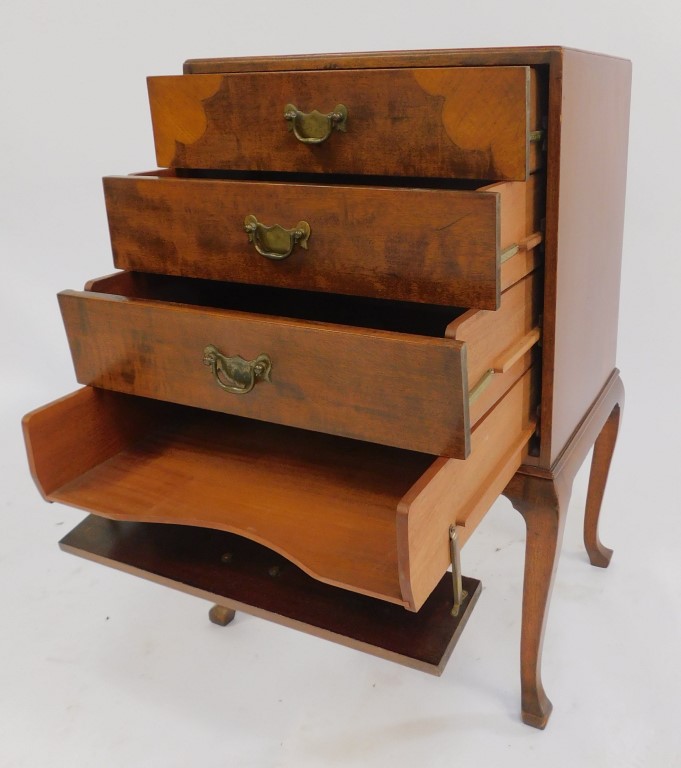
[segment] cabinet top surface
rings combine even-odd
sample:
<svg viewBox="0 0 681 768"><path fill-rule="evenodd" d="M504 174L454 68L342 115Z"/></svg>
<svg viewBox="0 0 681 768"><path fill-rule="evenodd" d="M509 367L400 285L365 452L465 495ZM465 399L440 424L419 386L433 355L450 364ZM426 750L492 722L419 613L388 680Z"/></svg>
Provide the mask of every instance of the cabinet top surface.
<svg viewBox="0 0 681 768"><path fill-rule="evenodd" d="M303 54L292 55L190 59L184 63L184 74L199 74L275 70L336 69L358 69L372 67L441 66L445 65L460 66L482 65L547 64L560 60L567 51L609 58L620 58L560 46L524 47L453 49L434 49L430 50Z"/></svg>

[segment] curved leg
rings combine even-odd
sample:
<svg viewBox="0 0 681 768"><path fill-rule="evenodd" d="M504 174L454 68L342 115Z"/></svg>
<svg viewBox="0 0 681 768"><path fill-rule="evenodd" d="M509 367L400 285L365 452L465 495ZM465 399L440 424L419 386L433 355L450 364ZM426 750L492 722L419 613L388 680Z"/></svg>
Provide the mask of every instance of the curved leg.
<svg viewBox="0 0 681 768"><path fill-rule="evenodd" d="M584 523L584 542L590 561L592 565L605 568L609 565L613 552L601 543L598 533L598 525L602 503L609 470L617 438L620 420L621 405L617 403L611 412L594 444L587 496Z"/></svg>
<svg viewBox="0 0 681 768"><path fill-rule="evenodd" d="M220 626L227 626L235 617L235 610L227 607L215 604L209 611L209 618L211 622Z"/></svg>
<svg viewBox="0 0 681 768"><path fill-rule="evenodd" d="M517 473L503 492L525 519L527 531L522 614L521 647L521 675L522 717L525 724L544 729L552 710L552 705L544 690L541 677L542 647L552 587L558 560L572 483L566 483L560 476L553 479L524 475Z"/></svg>

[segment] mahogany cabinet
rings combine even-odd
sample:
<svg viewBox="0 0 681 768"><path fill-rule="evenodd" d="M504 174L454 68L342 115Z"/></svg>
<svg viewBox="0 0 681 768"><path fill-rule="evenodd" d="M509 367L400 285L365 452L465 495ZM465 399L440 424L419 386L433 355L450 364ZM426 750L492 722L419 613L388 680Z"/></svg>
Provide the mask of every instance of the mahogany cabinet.
<svg viewBox="0 0 681 768"><path fill-rule="evenodd" d="M241 609L439 674L480 592L480 583L460 573L460 549L500 493L508 496L528 526L521 654L522 710L525 722L543 728L552 709L541 683L541 640L573 477L594 443L584 538L592 564L606 566L611 554L598 540L598 518L624 396L615 361L631 66L623 60L558 47L199 60L186 61L183 75L148 78L158 170L103 179L116 273L58 295L77 380L84 388L26 416L24 426L32 474L43 496L92 513L61 542L63 549L213 600L212 620L225 625Z"/></svg>

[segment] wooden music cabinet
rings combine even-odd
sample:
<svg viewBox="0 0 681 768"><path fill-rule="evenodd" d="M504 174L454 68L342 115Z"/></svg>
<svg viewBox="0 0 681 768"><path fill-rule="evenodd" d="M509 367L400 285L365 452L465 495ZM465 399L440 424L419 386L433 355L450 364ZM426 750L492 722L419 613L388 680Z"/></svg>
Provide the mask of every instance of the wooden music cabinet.
<svg viewBox="0 0 681 768"><path fill-rule="evenodd" d="M552 709L540 677L542 636L573 478L594 445L584 528L585 545L592 564L607 567L611 554L598 540L598 517L624 399L615 359L630 90L629 61L551 46L542 48L411 52L187 61L182 75L148 79L158 171L103 179L116 273L58 295L78 381L86 387L24 417L30 469L43 496L93 513L61 542L63 549L213 600L212 620L226 625L240 609L436 673L440 673L479 594L481 584L460 574L459 551L499 494L505 494L525 518L527 529L521 648L522 713L525 723L543 728Z"/></svg>

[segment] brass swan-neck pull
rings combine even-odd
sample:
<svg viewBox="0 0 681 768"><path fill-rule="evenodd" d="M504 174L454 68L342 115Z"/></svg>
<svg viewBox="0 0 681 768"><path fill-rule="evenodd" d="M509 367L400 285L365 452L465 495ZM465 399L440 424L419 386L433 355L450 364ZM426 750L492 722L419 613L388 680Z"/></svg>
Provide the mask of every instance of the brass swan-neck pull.
<svg viewBox="0 0 681 768"><path fill-rule="evenodd" d="M294 104L288 103L284 109L284 118L288 123L289 131L293 132L297 140L306 144L319 144L327 140L334 130L345 132L348 110L343 104L338 104L331 113L325 114L315 110L309 113L303 113Z"/></svg>
<svg viewBox="0 0 681 768"><path fill-rule="evenodd" d="M216 382L223 390L235 394L247 394L252 390L258 380L271 381L270 375L272 366L271 358L265 353L261 353L254 360L248 361L239 356L228 357L220 353L214 345L207 345L203 353L203 361L205 365L209 366Z"/></svg>
<svg viewBox="0 0 681 768"><path fill-rule="evenodd" d="M288 230L279 225L267 226L258 221L255 215L249 214L244 221L244 229L248 236L249 242L253 243L257 252L263 256L272 260L283 260L291 254L296 244L307 250L307 244L311 234L311 229L309 223L305 221L299 221L293 229Z"/></svg>

